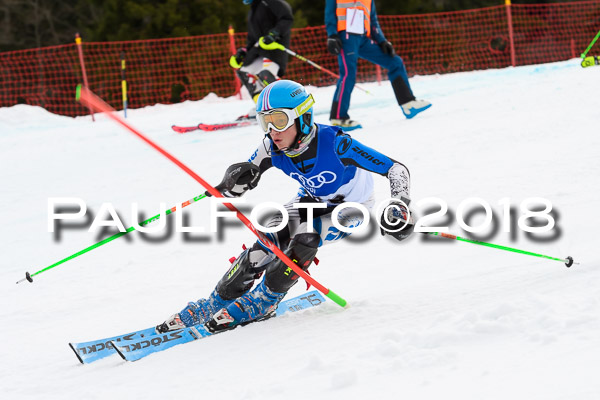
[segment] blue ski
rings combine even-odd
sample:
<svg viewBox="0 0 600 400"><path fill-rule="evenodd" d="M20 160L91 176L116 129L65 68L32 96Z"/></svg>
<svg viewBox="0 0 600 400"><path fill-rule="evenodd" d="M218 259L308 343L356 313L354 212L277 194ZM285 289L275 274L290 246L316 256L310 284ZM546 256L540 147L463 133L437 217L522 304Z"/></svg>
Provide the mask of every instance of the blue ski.
<svg viewBox="0 0 600 400"><path fill-rule="evenodd" d="M69 343L69 345L74 352L78 359L83 364L88 364L116 353L111 342L122 343L141 339L156 334L155 327L145 329L122 335L91 341L79 343Z"/></svg>
<svg viewBox="0 0 600 400"><path fill-rule="evenodd" d="M151 354L162 351L174 346L204 338L214 334L209 331L201 324L187 328L156 335L147 338L124 342L112 342L112 345L120 356L127 361L136 361ZM312 291L300 296L287 300L282 301L277 308L275 316L279 316L287 312L294 312L317 306L326 301L318 291Z"/></svg>

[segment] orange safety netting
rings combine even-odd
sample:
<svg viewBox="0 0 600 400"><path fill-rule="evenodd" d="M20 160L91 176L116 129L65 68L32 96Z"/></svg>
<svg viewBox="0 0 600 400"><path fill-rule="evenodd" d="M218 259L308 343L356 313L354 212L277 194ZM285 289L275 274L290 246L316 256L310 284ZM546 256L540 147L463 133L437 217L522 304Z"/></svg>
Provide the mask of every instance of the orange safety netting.
<svg viewBox="0 0 600 400"><path fill-rule="evenodd" d="M512 20L515 66L558 61L578 57L586 48L600 28L600 0L554 4L501 6L465 11L402 16L379 16L380 23L387 38L393 43L398 54L404 59L409 75L443 73L512 66L509 12ZM83 43L83 52L90 89L117 109L122 109L120 54L125 53L129 109L159 103L167 104L200 99L212 91L221 97L235 94L236 84L228 59L231 54L229 37L227 33L183 38L118 42ZM87 114L88 110L75 102L75 87L82 79L76 44L0 53L0 106L9 106L22 103L41 106L54 113L73 116ZM326 30L321 26L293 30L291 49L306 58L337 73L337 59L326 52ZM336 84L334 78L291 56L285 77L306 84L320 86ZM374 81L376 76L375 65L360 60L357 81ZM234 35L237 48L245 45L245 33ZM591 55L600 53L600 41L590 51Z"/></svg>

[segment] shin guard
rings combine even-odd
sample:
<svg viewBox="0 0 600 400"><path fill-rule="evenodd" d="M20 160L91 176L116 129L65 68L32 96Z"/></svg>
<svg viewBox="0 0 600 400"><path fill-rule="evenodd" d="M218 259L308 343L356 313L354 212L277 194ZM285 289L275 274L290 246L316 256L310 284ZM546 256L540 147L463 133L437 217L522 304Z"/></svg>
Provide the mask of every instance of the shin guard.
<svg viewBox="0 0 600 400"><path fill-rule="evenodd" d="M306 271L312 262L318 250L318 246L320 238L318 234L314 233L304 233L295 236L291 241L288 248L285 253L290 259L302 269ZM271 291L278 293L285 293L296 283L299 276L289 267L278 258L268 265L266 269L265 284Z"/></svg>
<svg viewBox="0 0 600 400"><path fill-rule="evenodd" d="M244 250L232 264L230 268L227 272L217 284L216 291L223 299L227 300L236 299L244 294L253 286L254 282L262 273L264 267L260 261L267 255L265 251L259 244L255 243L252 248Z"/></svg>

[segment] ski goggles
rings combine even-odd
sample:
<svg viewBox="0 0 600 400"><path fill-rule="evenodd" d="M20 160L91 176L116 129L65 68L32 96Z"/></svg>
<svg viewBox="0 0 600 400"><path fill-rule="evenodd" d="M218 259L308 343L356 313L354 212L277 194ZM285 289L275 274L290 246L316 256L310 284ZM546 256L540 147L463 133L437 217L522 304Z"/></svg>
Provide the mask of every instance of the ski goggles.
<svg viewBox="0 0 600 400"><path fill-rule="evenodd" d="M279 132L285 131L293 125L295 120L302 115L312 107L314 103L314 98L310 94L305 101L293 109L281 108L274 109L257 113L257 119L261 128L262 128L264 132L269 132L269 127Z"/></svg>

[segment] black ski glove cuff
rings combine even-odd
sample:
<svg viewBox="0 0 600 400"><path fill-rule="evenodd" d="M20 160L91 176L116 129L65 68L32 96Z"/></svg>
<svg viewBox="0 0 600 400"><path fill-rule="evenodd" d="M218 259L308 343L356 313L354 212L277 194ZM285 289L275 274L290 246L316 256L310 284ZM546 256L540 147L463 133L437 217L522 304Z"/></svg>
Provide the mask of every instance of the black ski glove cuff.
<svg viewBox="0 0 600 400"><path fill-rule="evenodd" d="M243 162L231 165L226 171L223 180L215 188L226 197L241 197L247 190L251 190L257 186L260 179L260 168L249 162ZM210 193L206 192L206 196L210 196Z"/></svg>
<svg viewBox="0 0 600 400"><path fill-rule="evenodd" d="M271 30L268 34L263 37L263 43L268 45L274 42L279 42L281 39L279 32L276 30Z"/></svg>
<svg viewBox="0 0 600 400"><path fill-rule="evenodd" d="M327 40L327 48L329 53L333 55L339 55L342 48L342 44L341 40L337 34L336 34L329 36Z"/></svg>
<svg viewBox="0 0 600 400"><path fill-rule="evenodd" d="M243 63L244 60L246 56L247 52L246 48L238 48L235 55L236 60L239 64Z"/></svg>
<svg viewBox="0 0 600 400"><path fill-rule="evenodd" d="M395 51L390 41L384 40L378 44L384 54L388 55L393 56L395 55Z"/></svg>

